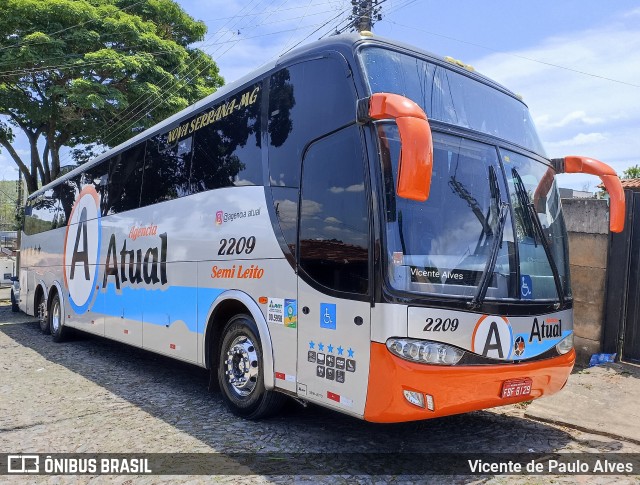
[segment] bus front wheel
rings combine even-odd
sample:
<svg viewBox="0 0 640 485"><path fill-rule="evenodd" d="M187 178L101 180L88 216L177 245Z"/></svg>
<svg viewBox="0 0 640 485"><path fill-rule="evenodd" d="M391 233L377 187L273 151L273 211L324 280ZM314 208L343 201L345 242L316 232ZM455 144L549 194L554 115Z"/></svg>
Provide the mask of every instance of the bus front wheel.
<svg viewBox="0 0 640 485"><path fill-rule="evenodd" d="M233 413L247 419L260 419L273 415L279 411L286 397L282 394L274 391L267 391L264 386L264 370L261 345L257 327L253 319L247 315L236 315L227 322L223 331L217 371L219 384L224 402Z"/></svg>

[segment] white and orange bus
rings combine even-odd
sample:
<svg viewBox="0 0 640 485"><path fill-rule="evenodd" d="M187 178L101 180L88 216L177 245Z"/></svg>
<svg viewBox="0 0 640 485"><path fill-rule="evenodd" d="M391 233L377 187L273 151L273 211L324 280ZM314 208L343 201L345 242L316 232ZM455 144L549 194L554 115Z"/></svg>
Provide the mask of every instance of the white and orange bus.
<svg viewBox="0 0 640 485"><path fill-rule="evenodd" d="M275 413L287 395L374 422L419 420L533 399L562 389L574 364L572 299L569 274L567 236L554 175L561 172L586 172L602 176L611 197L611 230L620 231L624 220L624 196L615 173L604 163L581 157L548 160L525 104L515 95L461 63L368 35L346 35L315 42L290 53L61 177L28 197L22 239L22 265L14 298L22 311L39 317L41 330L61 342L70 328L80 330L206 367L228 406L238 415L255 419Z"/></svg>

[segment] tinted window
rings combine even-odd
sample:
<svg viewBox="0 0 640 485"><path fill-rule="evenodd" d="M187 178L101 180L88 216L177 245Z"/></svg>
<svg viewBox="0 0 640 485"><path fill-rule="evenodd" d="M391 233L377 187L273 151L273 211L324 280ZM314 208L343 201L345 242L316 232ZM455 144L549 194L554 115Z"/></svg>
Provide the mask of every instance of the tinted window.
<svg viewBox="0 0 640 485"><path fill-rule="evenodd" d="M336 290L362 294L368 291L368 234L369 222L364 177L364 169L357 126L352 126L327 137L313 144L306 153L303 167L300 218L300 266L311 277L324 286Z"/></svg>
<svg viewBox="0 0 640 485"><path fill-rule="evenodd" d="M57 222L60 211L52 190L45 191L45 193L30 201L25 211L25 232L30 235L50 230L58 226Z"/></svg>
<svg viewBox="0 0 640 485"><path fill-rule="evenodd" d="M106 205L107 200L109 176L110 160L108 159L99 164L86 170L82 175L81 184L82 188L89 185L93 186L93 187L100 196L101 206L101 213L105 216L107 209Z"/></svg>
<svg viewBox="0 0 640 485"><path fill-rule="evenodd" d="M144 206L189 195L190 191L190 178L193 136L189 136L173 143L168 143L168 133L164 133L147 141L143 181L141 206Z"/></svg>
<svg viewBox="0 0 640 485"><path fill-rule="evenodd" d="M112 214L134 209L139 207L142 183L143 165L145 153L145 143L141 143L112 158L110 164L107 200L105 203L106 209L106 214Z"/></svg>
<svg viewBox="0 0 640 485"><path fill-rule="evenodd" d="M275 211L282 232L285 240L289 248L294 255L296 255L298 214L298 210L299 192L297 188L281 187L272 187L272 193Z"/></svg>
<svg viewBox="0 0 640 485"><path fill-rule="evenodd" d="M380 48L366 48L361 51L361 57L364 63L368 82L372 93L381 92L396 93L407 97L421 106L430 118L468 128L509 140L540 154L545 154L526 105L501 91L454 71L412 56Z"/></svg>
<svg viewBox="0 0 640 485"><path fill-rule="evenodd" d="M296 64L275 73L270 77L269 116L268 129L270 142L269 149L270 178L272 185L298 187L302 152L309 142L354 120L355 116L355 91L344 62L336 58L328 57Z"/></svg>
<svg viewBox="0 0 640 485"><path fill-rule="evenodd" d="M66 224L71 214L71 210L80 191L81 183L81 176L77 175L71 179L69 179L58 185L52 189L57 204L60 211L58 218L58 227Z"/></svg>
<svg viewBox="0 0 640 485"><path fill-rule="evenodd" d="M258 83L243 90L195 118L193 122L194 131L194 150L191 177L192 191L197 192L230 186L261 185L263 180L262 169L260 120L262 92L262 84Z"/></svg>

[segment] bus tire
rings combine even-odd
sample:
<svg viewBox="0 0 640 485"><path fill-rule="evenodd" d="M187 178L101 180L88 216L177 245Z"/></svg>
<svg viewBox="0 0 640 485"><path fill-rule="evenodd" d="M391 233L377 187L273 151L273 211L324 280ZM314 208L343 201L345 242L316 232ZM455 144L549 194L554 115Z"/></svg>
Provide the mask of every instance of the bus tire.
<svg viewBox="0 0 640 485"><path fill-rule="evenodd" d="M62 342L65 338L65 329L63 325L61 304L59 295L57 293L53 295L48 314L49 326L54 342Z"/></svg>
<svg viewBox="0 0 640 485"><path fill-rule="evenodd" d="M219 350L219 364L217 368L218 381L224 402L232 413L244 418L254 420L265 418L276 414L285 402L286 396L275 391L267 391L264 386L264 370L261 344L257 327L252 317L248 315L243 314L232 317L226 324L222 334L222 340Z"/></svg>
<svg viewBox="0 0 640 485"><path fill-rule="evenodd" d="M46 305L45 298L43 293L41 293L36 303L35 312L39 322L40 328L43 334L50 334L50 329L49 320L47 316Z"/></svg>
<svg viewBox="0 0 640 485"><path fill-rule="evenodd" d="M15 313L20 311L19 305L17 301L14 293L12 289L11 294L11 311Z"/></svg>

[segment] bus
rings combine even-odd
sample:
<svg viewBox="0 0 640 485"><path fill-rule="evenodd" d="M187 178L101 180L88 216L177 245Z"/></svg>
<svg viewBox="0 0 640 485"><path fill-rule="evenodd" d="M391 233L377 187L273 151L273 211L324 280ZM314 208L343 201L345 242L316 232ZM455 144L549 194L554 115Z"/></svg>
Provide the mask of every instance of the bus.
<svg viewBox="0 0 640 485"><path fill-rule="evenodd" d="M14 297L20 310L38 317L42 331L60 343L73 328L194 364L210 370L210 383L233 413L252 420L275 414L288 396L374 422L396 422L426 419L530 400L555 393L564 386L575 362L567 235L555 175L566 171L599 174L610 193L610 230L621 231L624 220L624 195L614 171L602 162L584 157L547 158L525 103L517 96L456 59L444 58L364 32L323 39L291 52L68 173L32 194L26 202L19 274Z"/></svg>

